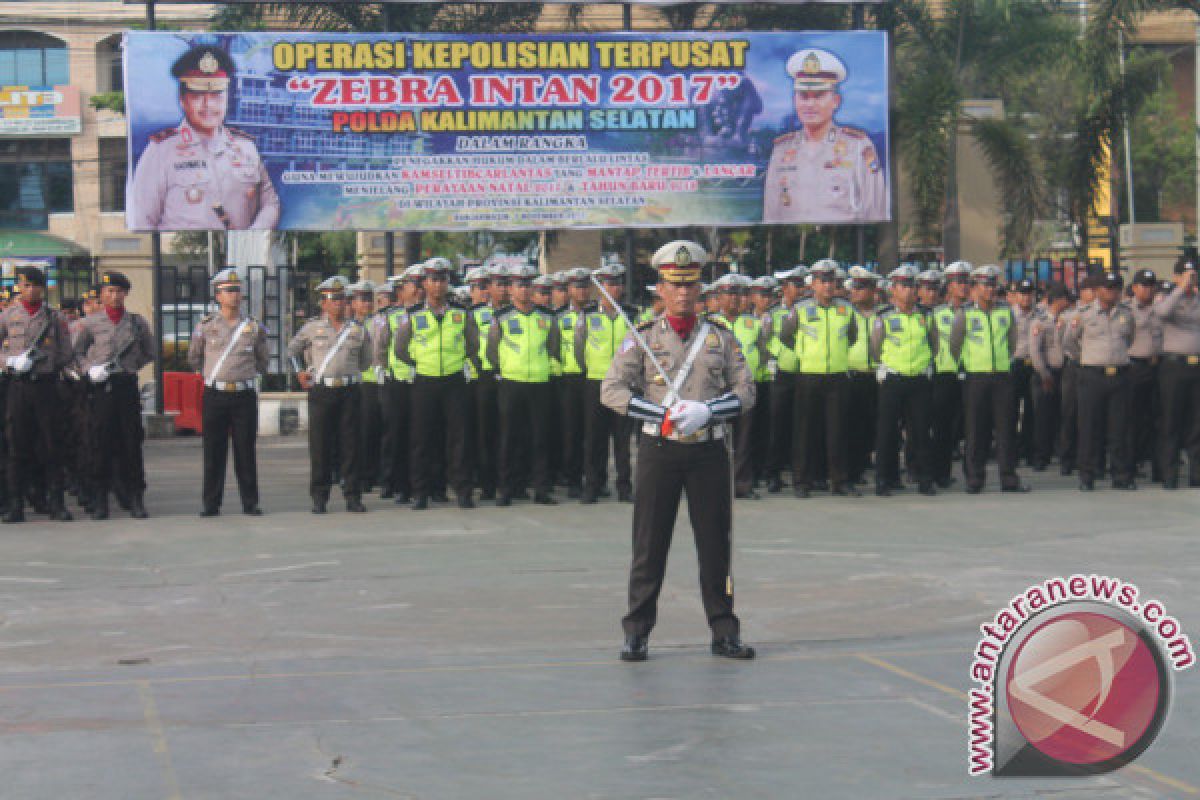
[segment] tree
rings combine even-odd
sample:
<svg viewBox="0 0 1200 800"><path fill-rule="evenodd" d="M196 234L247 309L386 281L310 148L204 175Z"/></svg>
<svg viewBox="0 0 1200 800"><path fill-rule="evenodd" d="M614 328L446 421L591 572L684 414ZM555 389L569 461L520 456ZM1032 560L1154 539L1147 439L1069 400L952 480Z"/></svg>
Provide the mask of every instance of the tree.
<svg viewBox="0 0 1200 800"><path fill-rule="evenodd" d="M1164 212L1174 206L1194 202L1195 195L1196 165L1195 135L1191 125L1180 112L1174 90L1165 82L1147 99L1140 112L1131 119L1131 145L1136 213L1137 220L1143 222L1163 221Z"/></svg>

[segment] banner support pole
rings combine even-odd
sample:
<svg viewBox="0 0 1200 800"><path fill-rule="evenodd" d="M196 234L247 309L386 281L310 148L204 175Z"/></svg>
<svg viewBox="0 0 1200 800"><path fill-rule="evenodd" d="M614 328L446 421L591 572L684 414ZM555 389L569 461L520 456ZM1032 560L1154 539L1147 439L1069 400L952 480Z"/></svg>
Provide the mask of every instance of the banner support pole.
<svg viewBox="0 0 1200 800"><path fill-rule="evenodd" d="M624 241L626 276L626 285L625 294L626 302L633 303L635 296L635 275L636 271L634 262L636 247L634 229L626 228L624 232ZM625 1L622 5L622 23L624 31L633 31L633 24L632 3Z"/></svg>
<svg viewBox="0 0 1200 800"><path fill-rule="evenodd" d="M151 242L153 317L156 340L154 353L155 397L155 413L161 416L164 412L163 371L163 323L161 289L162 254L160 233L156 231L151 233ZM145 0L145 26L148 31L156 30L155 0ZM210 247L210 261L212 256Z"/></svg>

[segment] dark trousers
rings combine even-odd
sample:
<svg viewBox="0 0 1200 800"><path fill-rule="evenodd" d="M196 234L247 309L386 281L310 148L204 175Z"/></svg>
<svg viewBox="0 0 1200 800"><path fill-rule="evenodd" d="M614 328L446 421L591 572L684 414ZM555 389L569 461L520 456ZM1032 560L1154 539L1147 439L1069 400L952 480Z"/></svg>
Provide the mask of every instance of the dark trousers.
<svg viewBox="0 0 1200 800"><path fill-rule="evenodd" d="M793 484L797 487L806 487L826 475L835 487L847 481L846 453L847 447L844 424L849 381L845 374L822 375L800 373L797 378L793 449ZM820 460L823 453L824 463Z"/></svg>
<svg viewBox="0 0 1200 800"><path fill-rule="evenodd" d="M1079 402L1079 469L1081 479L1093 479L1103 471L1101 459L1107 448L1113 481L1130 481L1133 477L1133 467L1127 430L1131 406L1131 389L1127 367L1116 368L1110 375L1105 368L1081 366L1080 371Z"/></svg>
<svg viewBox="0 0 1200 800"><path fill-rule="evenodd" d="M1044 383L1042 377L1035 372L1031 377L1034 414L1034 439L1033 464L1044 466L1049 464L1055 452L1056 440L1059 434L1062 399L1062 370L1051 369L1051 376L1048 386Z"/></svg>
<svg viewBox="0 0 1200 800"><path fill-rule="evenodd" d="M632 431L628 418L617 415L600 402L601 381L587 380L585 388L585 416L584 481L586 489L595 492L604 487L607 479L607 464L609 456L609 443L611 439L617 490L631 490L630 442Z"/></svg>
<svg viewBox="0 0 1200 800"><path fill-rule="evenodd" d="M874 374L869 372L851 372L848 378L847 391L846 418L853 421L847 425L847 471L849 480L853 482L861 481L866 470L870 466L871 454L875 444L878 391L878 383Z"/></svg>
<svg viewBox="0 0 1200 800"><path fill-rule="evenodd" d="M629 577L628 612L621 622L626 634L649 634L656 623L657 602L664 578L668 553L682 493L686 492L689 518L692 524L699 565L700 588L706 616L714 638L739 635L739 622L733 611L734 598L730 568L732 511L730 492L730 467L724 441L714 441L698 444L683 444L652 436L642 436L638 448L637 488L635 493L632 536L633 554Z"/></svg>
<svg viewBox="0 0 1200 800"><path fill-rule="evenodd" d="M908 470L914 474L919 484L926 485L931 482L930 463L930 411L932 400L932 380L923 376L910 377L890 374L879 386L876 450L876 484L889 487L899 480L899 429L902 421L912 452L912 459L908 465Z"/></svg>
<svg viewBox="0 0 1200 800"><path fill-rule="evenodd" d="M50 491L61 499L62 480L61 465L62 418L58 382L53 376L40 375L34 379L27 377L11 377L8 382L5 428L8 440L8 490L11 503L19 506L23 501L29 476L35 472L43 474Z"/></svg>
<svg viewBox="0 0 1200 800"><path fill-rule="evenodd" d="M1031 378L1036 375L1031 362L1021 359L1014 359L1011 365L1011 373L1013 384L1013 401L1011 421L1014 440L1017 450L1017 457L1031 461L1033 456L1033 444L1035 424L1035 414L1033 406Z"/></svg>
<svg viewBox="0 0 1200 800"><path fill-rule="evenodd" d="M107 491L111 488L118 488L134 494L143 493L146 487L142 448L144 436L141 414L141 403L136 376L129 374L112 375L103 385L92 386L89 416L93 488L98 491Z"/></svg>
<svg viewBox="0 0 1200 800"><path fill-rule="evenodd" d="M561 409L561 404L558 399L562 377L552 375L547 385L548 389L545 415L547 424L546 439L546 447L547 467L551 480L552 485L561 476L562 464L562 426L560 417Z"/></svg>
<svg viewBox="0 0 1200 800"><path fill-rule="evenodd" d="M1129 377L1131 392L1131 415L1128 427L1129 448L1135 472L1148 462L1152 465L1153 480L1160 480L1160 460L1157 456L1160 439L1158 419L1158 359L1131 358Z"/></svg>
<svg viewBox="0 0 1200 800"><path fill-rule="evenodd" d="M549 382L525 382L501 380L498 386L500 441L500 455L498 475L498 488L502 493L513 494L524 489L526 473L530 478L536 493L548 493L551 489L548 440L551 424L548 412L551 405L551 387Z"/></svg>
<svg viewBox="0 0 1200 800"><path fill-rule="evenodd" d="M1078 445L1079 364L1068 360L1064 364L1061 376L1061 396L1059 433L1057 451L1064 471L1070 471L1076 465Z"/></svg>
<svg viewBox="0 0 1200 800"><path fill-rule="evenodd" d="M474 411L475 455L477 467L477 485L483 492L490 493L496 489L496 468L499 452L498 404L496 372L485 370L474 384L475 406Z"/></svg>
<svg viewBox="0 0 1200 800"><path fill-rule="evenodd" d="M566 374L558 380L558 402L561 444L561 469L567 487L580 487L582 483L583 461L586 378L581 374Z"/></svg>
<svg viewBox="0 0 1200 800"><path fill-rule="evenodd" d="M770 453L771 396L775 385L772 381L755 381L756 399L752 410L753 428L751 446L751 458L753 477L755 481L766 476Z"/></svg>
<svg viewBox="0 0 1200 800"><path fill-rule="evenodd" d="M1008 372L994 373L970 373L966 376L964 390L965 446L964 467L968 487L982 487L986 480L986 467L991 444L995 440L997 461L1002 487L1014 486L1018 483L1011 417L1013 386L1011 376Z"/></svg>
<svg viewBox="0 0 1200 800"><path fill-rule="evenodd" d="M1187 454L1189 465L1189 482L1200 482L1200 365L1188 365L1185 358L1168 355L1163 357L1159 367L1159 384L1162 410L1161 419L1160 453L1162 478L1165 482L1178 480L1179 468L1179 453L1181 449Z"/></svg>
<svg viewBox="0 0 1200 800"><path fill-rule="evenodd" d="M956 372L938 372L932 377L930 420L931 440L929 470L930 478L942 485L947 485L951 478L954 452L959 442L962 425L963 395L963 385Z"/></svg>
<svg viewBox="0 0 1200 800"><path fill-rule="evenodd" d="M0 471L0 508L7 509L9 494L9 478L11 471L9 467L8 430L7 420L8 388L11 379L6 375L0 374ZM85 436L84 443L80 444L79 450L87 451ZM85 478L90 479L90 474L85 474Z"/></svg>
<svg viewBox="0 0 1200 800"><path fill-rule="evenodd" d="M416 376L412 385L411 402L411 451L410 474L414 494L420 498L441 491L447 480L458 494L464 495L470 491L471 468L467 443L470 432L470 412L465 377L461 372L443 377Z"/></svg>
<svg viewBox="0 0 1200 800"><path fill-rule="evenodd" d="M779 371L772 385L769 400L769 421L767 474L771 477L778 477L784 469L790 466L796 396L796 373ZM755 403L761 402L761 398L757 398Z"/></svg>
<svg viewBox="0 0 1200 800"><path fill-rule="evenodd" d="M361 412L360 385L329 387L317 385L310 390L308 397L310 472L310 496L328 499L333 481L333 471L337 466L342 481L343 495L347 500L359 498L361 494L360 481L359 425Z"/></svg>
<svg viewBox="0 0 1200 800"><path fill-rule="evenodd" d="M222 392L212 388L205 388L203 394L203 468L202 501L205 509L216 509L221 506L225 483L229 444L232 439L234 469L243 508L253 508L259 504L255 448L258 423L257 393L252 389L235 392Z"/></svg>
<svg viewBox="0 0 1200 800"><path fill-rule="evenodd" d="M381 445L381 487L394 493L408 494L411 489L409 469L410 453L411 383L389 379L382 386L382 413L383 433Z"/></svg>
<svg viewBox="0 0 1200 800"><path fill-rule="evenodd" d="M383 425L383 411L381 399L383 392L383 385L378 383L362 383L360 387L360 470L362 489L368 490L380 481Z"/></svg>
<svg viewBox="0 0 1200 800"><path fill-rule="evenodd" d="M736 493L740 495L746 495L752 491L754 481L753 450L754 417L752 409L737 417L734 421L732 428L734 451L734 478Z"/></svg>

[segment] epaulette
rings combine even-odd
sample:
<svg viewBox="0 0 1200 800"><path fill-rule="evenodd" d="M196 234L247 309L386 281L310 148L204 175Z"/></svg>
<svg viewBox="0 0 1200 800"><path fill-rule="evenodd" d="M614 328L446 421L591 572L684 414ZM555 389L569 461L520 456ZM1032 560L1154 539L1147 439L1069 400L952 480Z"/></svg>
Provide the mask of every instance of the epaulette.
<svg viewBox="0 0 1200 800"><path fill-rule="evenodd" d="M631 304L621 303L618 305L628 316L632 317L640 314L643 310Z"/></svg>
<svg viewBox="0 0 1200 800"><path fill-rule="evenodd" d="M729 329L729 322L722 316L718 314L707 313L703 316L707 321L727 330Z"/></svg>
<svg viewBox="0 0 1200 800"><path fill-rule="evenodd" d="M593 300L584 305L581 309L581 313L588 313L596 311L599 309L599 305L598 301Z"/></svg>
<svg viewBox="0 0 1200 800"><path fill-rule="evenodd" d="M178 128L167 128L150 135L150 140L156 143L160 143L168 139L173 136L178 134L179 130Z"/></svg>
<svg viewBox="0 0 1200 800"><path fill-rule="evenodd" d="M216 313L212 312L205 315L200 319L200 324L206 324L212 321L216 317Z"/></svg>
<svg viewBox="0 0 1200 800"><path fill-rule="evenodd" d="M248 133L237 128L226 126L226 130L233 136L239 138L246 139L254 143L254 137Z"/></svg>
<svg viewBox="0 0 1200 800"><path fill-rule="evenodd" d="M778 145L779 144L785 143L792 138L798 135L799 132L795 131L790 131L792 132L785 133L779 136L774 139L774 144Z"/></svg>
<svg viewBox="0 0 1200 800"><path fill-rule="evenodd" d="M856 139L863 139L868 138L867 134L859 128L839 126L838 130L843 133L849 138Z"/></svg>
<svg viewBox="0 0 1200 800"><path fill-rule="evenodd" d="M650 330L653 326L657 319L651 319L637 325L634 327L640 332L644 332Z"/></svg>
<svg viewBox="0 0 1200 800"><path fill-rule="evenodd" d="M888 303L877 307L874 313L877 315L888 313L895 310L894 304Z"/></svg>

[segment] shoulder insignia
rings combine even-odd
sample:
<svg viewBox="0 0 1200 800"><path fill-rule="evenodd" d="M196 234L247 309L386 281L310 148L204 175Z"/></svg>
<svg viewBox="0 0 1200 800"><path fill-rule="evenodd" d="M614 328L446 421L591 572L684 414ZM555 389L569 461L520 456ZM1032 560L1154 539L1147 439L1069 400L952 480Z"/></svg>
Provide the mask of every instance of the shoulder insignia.
<svg viewBox="0 0 1200 800"><path fill-rule="evenodd" d="M169 128L158 131L150 136L150 140L156 143L160 143L168 139L173 136L178 134L179 130L178 128Z"/></svg>
<svg viewBox="0 0 1200 800"><path fill-rule="evenodd" d="M253 142L255 138L248 133L237 128L226 126L226 129L230 135L234 137L248 140Z"/></svg>
<svg viewBox="0 0 1200 800"><path fill-rule="evenodd" d="M860 129L853 127L840 126L838 129L842 134L851 139L864 139L868 138L867 134Z"/></svg>
<svg viewBox="0 0 1200 800"><path fill-rule="evenodd" d="M200 324L206 324L212 321L216 318L216 313L209 313L201 317Z"/></svg>
<svg viewBox="0 0 1200 800"><path fill-rule="evenodd" d="M785 144L798 135L798 132L794 131L785 133L779 136L774 139L774 144Z"/></svg>
<svg viewBox="0 0 1200 800"><path fill-rule="evenodd" d="M640 332L648 331L653 327L656 320L651 319L636 325L636 329Z"/></svg>

